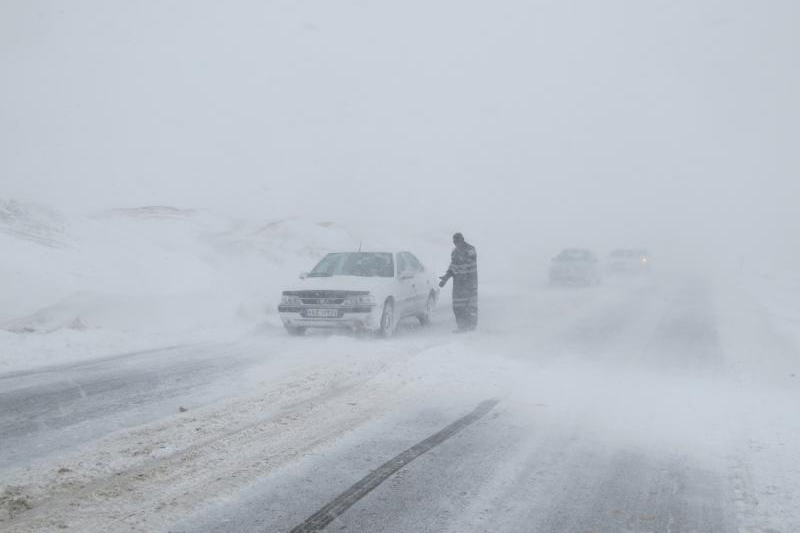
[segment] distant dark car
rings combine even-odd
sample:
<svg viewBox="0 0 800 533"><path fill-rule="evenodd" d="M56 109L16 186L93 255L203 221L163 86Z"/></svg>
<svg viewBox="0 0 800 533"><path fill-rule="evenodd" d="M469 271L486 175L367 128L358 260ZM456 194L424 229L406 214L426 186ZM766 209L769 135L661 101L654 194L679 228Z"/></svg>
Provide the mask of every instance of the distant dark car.
<svg viewBox="0 0 800 533"><path fill-rule="evenodd" d="M650 255L646 249L638 248L633 249L617 249L612 251L609 255L606 261L606 270L609 274L636 275L649 272L652 263Z"/></svg>
<svg viewBox="0 0 800 533"><path fill-rule="evenodd" d="M551 265L549 275L549 280L551 285L594 285L599 284L601 280L601 276L598 258L590 249L571 248L563 250L551 260Z"/></svg>

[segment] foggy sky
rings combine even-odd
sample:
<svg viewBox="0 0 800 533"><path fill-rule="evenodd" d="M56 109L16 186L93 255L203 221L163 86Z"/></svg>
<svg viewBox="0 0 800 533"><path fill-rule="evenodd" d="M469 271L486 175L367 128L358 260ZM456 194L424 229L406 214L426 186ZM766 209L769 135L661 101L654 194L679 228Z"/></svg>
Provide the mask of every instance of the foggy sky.
<svg viewBox="0 0 800 533"><path fill-rule="evenodd" d="M789 247L795 240L799 186L800 4L794 1L607 1L459 0L384 2L358 1L70 1L4 0L0 12L0 196L79 210L148 204L200 206L263 216L315 216L321 219L386 220L535 239L557 230L567 243L685 239L688 235Z"/></svg>

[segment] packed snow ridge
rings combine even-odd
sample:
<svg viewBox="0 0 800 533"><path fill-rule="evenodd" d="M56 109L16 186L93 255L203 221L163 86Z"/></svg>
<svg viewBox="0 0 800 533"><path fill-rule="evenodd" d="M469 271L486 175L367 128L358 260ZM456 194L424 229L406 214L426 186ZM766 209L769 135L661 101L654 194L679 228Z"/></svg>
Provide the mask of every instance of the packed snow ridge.
<svg viewBox="0 0 800 533"><path fill-rule="evenodd" d="M65 217L52 210L42 206L21 203L13 200L6 200L0 199L0 232L19 239L31 241L38 244L54 247L64 246L66 242Z"/></svg>

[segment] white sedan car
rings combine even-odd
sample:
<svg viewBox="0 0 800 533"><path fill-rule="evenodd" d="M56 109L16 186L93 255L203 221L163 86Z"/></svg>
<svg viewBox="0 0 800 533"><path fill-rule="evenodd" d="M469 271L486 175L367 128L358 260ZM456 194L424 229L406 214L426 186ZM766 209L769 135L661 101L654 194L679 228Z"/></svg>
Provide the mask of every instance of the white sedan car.
<svg viewBox="0 0 800 533"><path fill-rule="evenodd" d="M391 336L402 317L417 317L422 325L428 325L438 298L438 285L436 276L425 268L415 256L408 252L345 252L328 254L308 273L303 274L296 286L283 292L279 312L286 330L292 335L301 335L309 328L348 328L379 333L384 336Z"/></svg>

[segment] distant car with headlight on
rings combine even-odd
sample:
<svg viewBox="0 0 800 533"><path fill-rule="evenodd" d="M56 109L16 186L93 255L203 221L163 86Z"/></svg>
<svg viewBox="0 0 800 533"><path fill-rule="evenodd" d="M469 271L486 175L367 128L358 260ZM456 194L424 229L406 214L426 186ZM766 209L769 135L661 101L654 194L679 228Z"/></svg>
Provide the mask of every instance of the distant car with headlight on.
<svg viewBox="0 0 800 533"><path fill-rule="evenodd" d="M288 333L292 335L303 335L308 328L347 328L378 333L384 336L392 335L399 321L407 317L416 317L422 325L429 325L438 297L438 286L435 274L427 270L412 253L404 252L345 252L328 254L308 273L301 274L299 282L289 290L283 291L281 302L278 308L281 319Z"/></svg>
<svg viewBox="0 0 800 533"><path fill-rule="evenodd" d="M600 283L601 276L598 258L593 252L587 249L573 248L569 248L563 250L551 260L549 275L550 285L595 285Z"/></svg>
<svg viewBox="0 0 800 533"><path fill-rule="evenodd" d="M606 261L606 271L610 274L635 275L649 272L651 265L651 257L647 250L639 248L634 249L617 249L612 251L609 255Z"/></svg>

